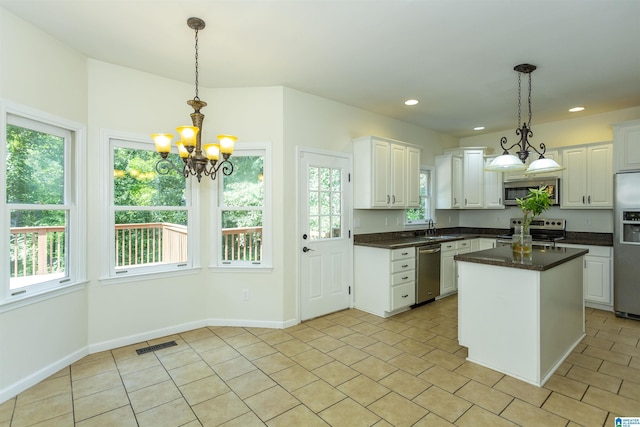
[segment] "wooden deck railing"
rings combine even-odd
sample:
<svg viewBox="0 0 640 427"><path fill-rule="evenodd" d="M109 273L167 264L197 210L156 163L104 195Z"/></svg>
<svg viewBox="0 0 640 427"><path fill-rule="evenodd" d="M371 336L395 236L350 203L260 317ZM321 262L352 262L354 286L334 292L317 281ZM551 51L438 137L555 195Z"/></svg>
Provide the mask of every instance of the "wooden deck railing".
<svg viewBox="0 0 640 427"><path fill-rule="evenodd" d="M187 226L168 223L145 223L143 224L120 224L115 227L116 267L143 265L155 263L168 263L187 262ZM53 227L15 227L10 229L10 259L11 277L22 277L64 272L65 229L62 225ZM262 259L262 227L249 227L247 228L230 228L222 230L222 260L227 261L237 260L258 261Z"/></svg>

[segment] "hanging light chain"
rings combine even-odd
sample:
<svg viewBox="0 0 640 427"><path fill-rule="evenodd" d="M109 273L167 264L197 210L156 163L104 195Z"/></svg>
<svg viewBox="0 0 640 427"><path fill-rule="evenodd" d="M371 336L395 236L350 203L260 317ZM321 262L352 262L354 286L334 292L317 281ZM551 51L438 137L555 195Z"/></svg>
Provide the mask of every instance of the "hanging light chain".
<svg viewBox="0 0 640 427"><path fill-rule="evenodd" d="M530 130L531 128L532 113L531 102L532 82L531 72L529 73L528 74L528 118L528 124Z"/></svg>
<svg viewBox="0 0 640 427"><path fill-rule="evenodd" d="M194 99L199 100L199 83L198 76L199 78L198 71L198 28L195 28L195 95Z"/></svg>
<svg viewBox="0 0 640 427"><path fill-rule="evenodd" d="M518 72L518 118L517 127L519 128L521 125L521 72Z"/></svg>

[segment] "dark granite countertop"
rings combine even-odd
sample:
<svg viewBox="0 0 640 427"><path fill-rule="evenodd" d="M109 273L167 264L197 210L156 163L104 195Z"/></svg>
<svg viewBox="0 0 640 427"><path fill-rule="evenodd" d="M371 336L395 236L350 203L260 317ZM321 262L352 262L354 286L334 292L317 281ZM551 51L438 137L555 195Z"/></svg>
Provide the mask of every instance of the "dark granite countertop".
<svg viewBox="0 0 640 427"><path fill-rule="evenodd" d="M438 229L436 235L415 235L416 233L420 234L424 234L424 230L415 232L411 231L378 233L354 235L354 245L376 247L386 249L392 249L422 245L428 244L433 242L440 243L457 240L480 238L490 238L494 239L501 235L508 234L509 230L500 229L461 227ZM611 233L566 232L566 238L558 243L594 246L613 246L613 235ZM436 239L430 239L430 237L439 237Z"/></svg>
<svg viewBox="0 0 640 427"><path fill-rule="evenodd" d="M587 254L588 250L573 248L554 248L542 249L534 248L530 257L515 257L510 246L491 249L456 255L453 260L505 267L523 269L538 271L545 271L571 260Z"/></svg>

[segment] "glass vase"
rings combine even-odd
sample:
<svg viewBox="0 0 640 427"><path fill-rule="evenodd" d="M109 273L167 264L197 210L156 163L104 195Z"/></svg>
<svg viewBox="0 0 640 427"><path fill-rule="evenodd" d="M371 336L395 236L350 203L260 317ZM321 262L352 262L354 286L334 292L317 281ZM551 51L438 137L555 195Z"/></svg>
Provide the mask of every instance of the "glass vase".
<svg viewBox="0 0 640 427"><path fill-rule="evenodd" d="M512 237L512 251L516 256L516 254L521 257L524 255L530 255L532 251L532 236L521 226Z"/></svg>

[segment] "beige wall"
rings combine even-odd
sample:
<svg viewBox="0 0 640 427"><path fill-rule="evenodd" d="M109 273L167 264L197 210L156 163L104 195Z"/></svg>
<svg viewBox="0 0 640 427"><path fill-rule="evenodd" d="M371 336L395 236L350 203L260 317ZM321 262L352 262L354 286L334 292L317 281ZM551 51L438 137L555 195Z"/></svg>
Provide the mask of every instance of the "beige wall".
<svg viewBox="0 0 640 427"><path fill-rule="evenodd" d="M81 55L61 44L39 30L0 8L0 95L4 102L17 104L65 119L85 123L87 119L87 72L86 61ZM82 289L35 304L10 310L0 310L0 402L10 396L11 390L31 385L40 380L42 372L57 371L72 361L80 353L86 349L88 323L87 300L87 289Z"/></svg>

